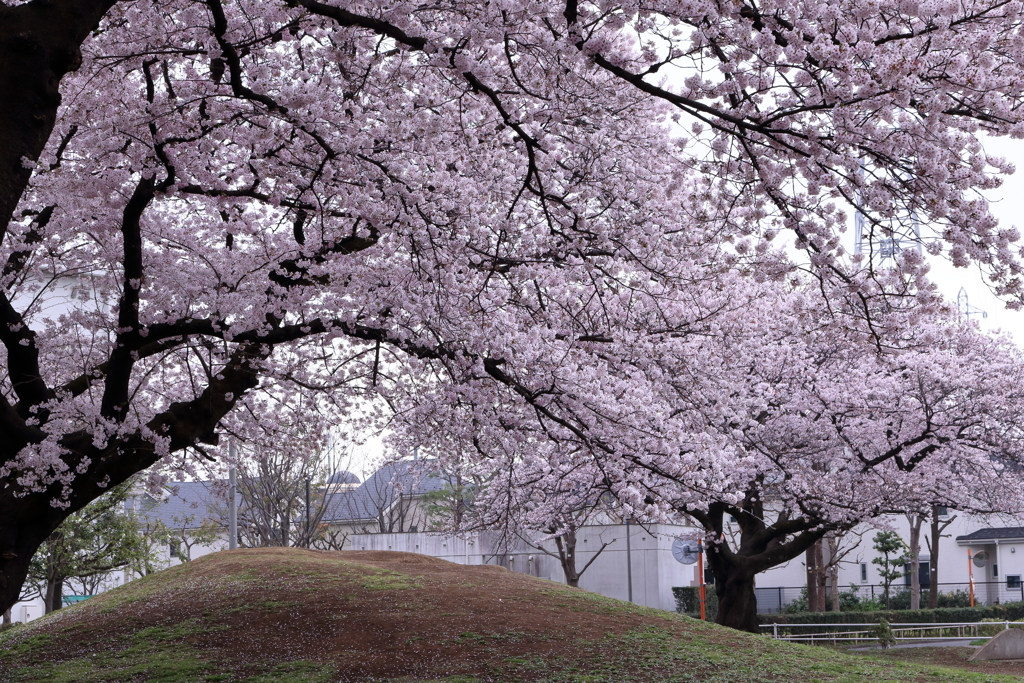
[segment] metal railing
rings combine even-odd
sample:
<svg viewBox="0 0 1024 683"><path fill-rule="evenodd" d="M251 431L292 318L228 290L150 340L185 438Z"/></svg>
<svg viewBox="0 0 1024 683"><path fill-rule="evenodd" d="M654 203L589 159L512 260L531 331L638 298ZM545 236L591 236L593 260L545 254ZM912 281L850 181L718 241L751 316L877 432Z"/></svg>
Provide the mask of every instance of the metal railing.
<svg viewBox="0 0 1024 683"><path fill-rule="evenodd" d="M772 631L769 635L775 639L807 643L849 643L872 642L878 640L878 623L846 623L844 624L763 624L759 628ZM1016 628L1024 628L1024 623L1005 622L968 622L891 624L890 628L895 641L936 641L969 639L973 640L990 639L992 630L1008 630L1012 625ZM820 629L817 633L793 633L792 629ZM857 629L859 630L828 631L833 628Z"/></svg>

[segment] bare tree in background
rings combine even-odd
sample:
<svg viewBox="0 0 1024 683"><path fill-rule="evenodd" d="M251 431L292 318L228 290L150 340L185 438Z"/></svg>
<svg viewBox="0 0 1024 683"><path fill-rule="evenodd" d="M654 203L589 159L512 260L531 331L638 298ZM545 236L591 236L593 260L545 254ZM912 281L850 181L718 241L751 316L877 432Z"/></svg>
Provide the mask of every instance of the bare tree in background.
<svg viewBox="0 0 1024 683"><path fill-rule="evenodd" d="M550 550L538 541L530 543L544 553L558 560L562 568L567 585L577 587L582 576L607 547L618 539L613 538L608 541L604 540L603 534L599 535L600 546L582 567L578 567L578 533L581 528L591 523L603 508L599 501L590 506L562 515L558 523L553 523L548 531L557 551Z"/></svg>
<svg viewBox="0 0 1024 683"><path fill-rule="evenodd" d="M311 452L306 457L296 458L293 453L269 448L262 448L239 459L237 471L237 486L240 502L238 513L239 544L246 547L267 547L282 546L334 548L345 540L325 524L325 515L340 491L330 483L330 478L351 460L347 453L339 454L334 448Z"/></svg>
<svg viewBox="0 0 1024 683"><path fill-rule="evenodd" d="M428 475L414 471L400 462L392 465L386 465L364 482L358 491L344 498L339 508L345 518L361 524L357 527L363 533L399 533L420 531L426 529L426 502L418 504L415 488L418 478Z"/></svg>
<svg viewBox="0 0 1024 683"><path fill-rule="evenodd" d="M857 532L850 530L845 531L834 531L827 535L824 540L826 545L827 553L823 563L823 568L828 579L832 611L840 611L840 596L839 573L840 565L844 563L848 555L859 547L864 531Z"/></svg>

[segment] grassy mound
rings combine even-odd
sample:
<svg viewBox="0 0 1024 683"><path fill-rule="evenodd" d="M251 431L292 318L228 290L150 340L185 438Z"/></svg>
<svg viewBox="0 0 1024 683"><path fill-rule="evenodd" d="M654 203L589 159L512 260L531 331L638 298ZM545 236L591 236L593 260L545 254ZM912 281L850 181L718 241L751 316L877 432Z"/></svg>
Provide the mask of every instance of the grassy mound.
<svg viewBox="0 0 1024 683"><path fill-rule="evenodd" d="M0 680L9 682L92 683L162 682L331 683L342 681L376 681L472 683L479 681L651 682L660 681L698 681L736 683L768 681L870 682L977 682L1021 679L837 653L727 630L677 615L635 606L494 567L465 567L418 555L383 552L324 553L294 549L224 551L150 576L21 627L0 633Z"/></svg>

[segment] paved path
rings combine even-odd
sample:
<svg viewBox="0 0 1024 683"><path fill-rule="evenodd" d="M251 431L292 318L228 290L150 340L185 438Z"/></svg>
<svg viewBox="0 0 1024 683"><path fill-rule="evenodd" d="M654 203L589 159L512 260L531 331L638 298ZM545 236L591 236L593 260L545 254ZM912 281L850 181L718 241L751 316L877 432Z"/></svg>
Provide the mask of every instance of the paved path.
<svg viewBox="0 0 1024 683"><path fill-rule="evenodd" d="M965 638L961 639L954 639L907 642L905 641L891 647L891 649L904 649L930 647L981 647L979 646L970 644L980 638ZM880 645L867 646L850 648L853 651L858 651L877 650L881 649Z"/></svg>

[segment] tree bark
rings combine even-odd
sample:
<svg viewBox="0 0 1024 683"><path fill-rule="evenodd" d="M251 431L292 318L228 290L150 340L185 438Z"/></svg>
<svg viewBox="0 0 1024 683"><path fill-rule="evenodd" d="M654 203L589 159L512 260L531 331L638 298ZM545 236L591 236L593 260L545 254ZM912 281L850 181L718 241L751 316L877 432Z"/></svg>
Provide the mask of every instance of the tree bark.
<svg viewBox="0 0 1024 683"><path fill-rule="evenodd" d="M12 608L8 608L3 614L3 626L9 626L12 622Z"/></svg>
<svg viewBox="0 0 1024 683"><path fill-rule="evenodd" d="M915 610L920 609L921 590L919 573L921 544L920 543L921 531L924 520L924 515L915 514L907 516L910 523L910 539L909 543L910 565L910 609Z"/></svg>
<svg viewBox="0 0 1024 683"><path fill-rule="evenodd" d="M807 605L808 611L813 612L817 612L818 596L817 567L815 554L816 544L805 551L805 567L806 583Z"/></svg>
<svg viewBox="0 0 1024 683"><path fill-rule="evenodd" d="M815 580L817 585L816 600L814 607L815 612L826 612L827 585L826 568L824 557L823 544L823 539L819 539L812 547L814 553L815 563Z"/></svg>
<svg viewBox="0 0 1024 683"><path fill-rule="evenodd" d="M580 576L576 568L576 536L573 529L568 529L562 534L555 537L555 541L558 552L559 558L567 585L578 588Z"/></svg>
<svg viewBox="0 0 1024 683"><path fill-rule="evenodd" d="M824 558L823 541L820 539L805 551L805 560L807 584L807 591L808 611L813 612L824 612L826 607L827 584L826 569Z"/></svg>
<svg viewBox="0 0 1024 683"><path fill-rule="evenodd" d="M713 502L706 510L687 510L689 514L700 523L714 540L705 542L707 565L715 576L715 590L719 602L716 623L753 633L758 632L755 580L757 574L795 558L806 551L831 530L816 519L807 518L791 519L782 514L770 524L766 523L764 510L759 492L751 491L742 507ZM730 548L722 531L726 513L736 519L740 528L740 539L737 549Z"/></svg>
<svg viewBox="0 0 1024 683"><path fill-rule="evenodd" d="M0 102L4 103L0 110L0 241L3 236L31 176L31 170L22 163L22 159L37 160L52 132L61 100L59 85L63 76L77 69L81 62L80 46L117 0L50 0L46 2L31 2L16 6L0 5Z"/></svg>
<svg viewBox="0 0 1024 683"><path fill-rule="evenodd" d="M44 607L46 615L62 608L63 596L63 580L57 580L51 579L47 581L44 599Z"/></svg>
<svg viewBox="0 0 1024 683"><path fill-rule="evenodd" d="M717 624L743 631L758 633L757 606L755 586L755 575L745 570L734 570L722 577L716 568L715 573L715 590L718 602Z"/></svg>

